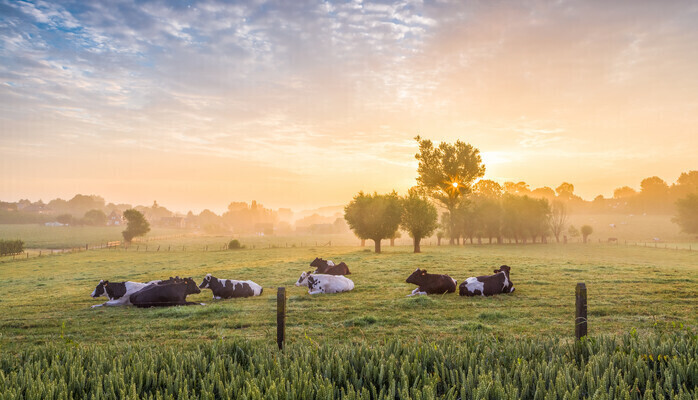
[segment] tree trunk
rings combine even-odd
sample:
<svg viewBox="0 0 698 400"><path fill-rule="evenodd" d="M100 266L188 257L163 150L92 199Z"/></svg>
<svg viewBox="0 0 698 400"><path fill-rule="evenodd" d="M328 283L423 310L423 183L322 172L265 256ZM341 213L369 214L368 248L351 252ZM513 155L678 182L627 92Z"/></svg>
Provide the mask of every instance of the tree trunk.
<svg viewBox="0 0 698 400"><path fill-rule="evenodd" d="M381 253L381 240L379 239L374 239L375 247L375 253Z"/></svg>
<svg viewBox="0 0 698 400"><path fill-rule="evenodd" d="M395 238L390 238L390 246L393 247L394 247L395 243Z"/></svg>
<svg viewBox="0 0 698 400"><path fill-rule="evenodd" d="M421 239L416 237L413 239L414 247L414 253L421 253L420 243Z"/></svg>
<svg viewBox="0 0 698 400"><path fill-rule="evenodd" d="M482 243L482 238L480 237L478 237L478 244L481 245Z"/></svg>
<svg viewBox="0 0 698 400"><path fill-rule="evenodd" d="M556 241L558 243L560 242L559 235L559 233L555 235Z"/></svg>
<svg viewBox="0 0 698 400"><path fill-rule="evenodd" d="M441 239L441 237L437 237L437 246L440 246L441 244L442 237Z"/></svg>
<svg viewBox="0 0 698 400"><path fill-rule="evenodd" d="M361 247L365 247L365 243L366 241L365 239L361 239Z"/></svg>

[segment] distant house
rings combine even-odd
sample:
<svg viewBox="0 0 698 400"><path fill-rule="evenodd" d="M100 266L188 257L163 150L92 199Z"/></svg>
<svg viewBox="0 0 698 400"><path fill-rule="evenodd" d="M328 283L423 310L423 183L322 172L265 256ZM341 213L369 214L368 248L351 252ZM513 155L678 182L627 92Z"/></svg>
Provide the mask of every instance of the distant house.
<svg viewBox="0 0 698 400"><path fill-rule="evenodd" d="M122 214L117 212L118 211L114 210L108 215L107 220L107 225L110 226L118 226L123 225L124 221Z"/></svg>

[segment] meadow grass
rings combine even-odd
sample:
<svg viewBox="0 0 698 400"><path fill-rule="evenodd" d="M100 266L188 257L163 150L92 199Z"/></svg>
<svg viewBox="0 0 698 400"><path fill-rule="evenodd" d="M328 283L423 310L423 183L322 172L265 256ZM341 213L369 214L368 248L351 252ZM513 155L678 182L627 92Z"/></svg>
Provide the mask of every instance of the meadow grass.
<svg viewBox="0 0 698 400"><path fill-rule="evenodd" d="M573 337L574 289L577 282L586 282L589 299L589 335L651 330L656 324L698 327L698 252L594 244L526 245L426 247L422 254L413 254L410 247L386 247L381 255L359 247L249 249L230 251L140 252L107 249L0 263L0 346L7 351L57 340L61 335L82 344L131 342L186 345L225 338L254 339L274 344L276 332L276 287L285 286L288 294L287 337L289 341L308 340L320 343L378 342L390 338L456 339L476 331L499 337ZM245 299L213 300L210 290L188 297L192 301L204 302L208 305L162 309L140 309L132 307L89 308L106 300L89 297L99 279L145 281L179 275L201 280L208 273L221 278L254 280L265 288L262 296ZM516 288L515 293L485 298L467 298L452 294L416 297L406 297L414 287L404 281L415 268L425 268L431 273L447 273L460 282L470 276L489 274L502 263L512 267L511 278ZM306 288L293 286L301 272L311 269L308 264L317 256L348 263L356 288L349 293L308 296Z"/></svg>

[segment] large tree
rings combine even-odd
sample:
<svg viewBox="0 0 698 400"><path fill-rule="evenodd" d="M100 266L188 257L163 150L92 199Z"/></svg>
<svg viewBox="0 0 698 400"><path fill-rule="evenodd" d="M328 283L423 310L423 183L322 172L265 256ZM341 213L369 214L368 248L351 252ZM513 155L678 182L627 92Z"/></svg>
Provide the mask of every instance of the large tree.
<svg viewBox="0 0 698 400"><path fill-rule="evenodd" d="M368 195L361 192L345 207L345 219L352 230L360 239L364 240L369 239L374 241L376 254L381 252L381 240L391 237L398 228L401 220L402 208L400 199L395 191L381 196L376 193L372 195Z"/></svg>
<svg viewBox="0 0 698 400"><path fill-rule="evenodd" d="M414 157L419 161L417 183L434 199L444 205L451 215L455 215L455 210L462 198L470 193L472 184L476 179L484 175L485 169L480 156L479 150L470 145L459 140L452 144L441 142L436 148L431 140L426 140L418 136L415 138L419 146L419 152ZM451 226L450 244L454 243L456 228ZM456 219L451 218L449 223L454 224Z"/></svg>
<svg viewBox="0 0 698 400"><path fill-rule="evenodd" d="M698 194L689 194L684 198L680 199L676 202L677 214L672 220L674 222L678 224L683 232L691 234L698 234Z"/></svg>
<svg viewBox="0 0 698 400"><path fill-rule="evenodd" d="M438 214L435 206L428 201L416 188L411 188L406 196L401 200L403 205L401 227L410 234L413 239L414 249L414 253L421 253L420 243L422 238L430 236L435 231L438 226Z"/></svg>
<svg viewBox="0 0 698 400"><path fill-rule="evenodd" d="M560 240L559 236L563 231L568 218L567 209L566 204L559 200L554 200L551 205L551 209L550 228L558 243Z"/></svg>
<svg viewBox="0 0 698 400"><path fill-rule="evenodd" d="M593 232L593 228L589 225L584 225L582 226L581 227L581 233L583 237L583 243L587 243L588 236L592 234Z"/></svg>
<svg viewBox="0 0 698 400"><path fill-rule="evenodd" d="M150 231L150 226L148 222L142 213L134 209L131 209L124 211L123 216L127 221L127 226L126 230L122 231L123 238L126 243L130 243L133 238L138 236L142 236Z"/></svg>

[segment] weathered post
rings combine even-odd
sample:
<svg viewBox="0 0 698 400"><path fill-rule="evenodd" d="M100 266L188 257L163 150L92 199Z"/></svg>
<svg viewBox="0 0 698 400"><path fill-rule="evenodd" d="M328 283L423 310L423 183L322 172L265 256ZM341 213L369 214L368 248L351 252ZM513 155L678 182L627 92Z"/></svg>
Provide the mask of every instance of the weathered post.
<svg viewBox="0 0 698 400"><path fill-rule="evenodd" d="M575 290L576 303L575 322L575 336L577 340L578 340L587 335L587 291L585 283L578 283Z"/></svg>
<svg viewBox="0 0 698 400"><path fill-rule="evenodd" d="M89 250L88 244L86 244L85 249L85 250Z"/></svg>
<svg viewBox="0 0 698 400"><path fill-rule="evenodd" d="M285 336L286 302L286 298L285 287L279 287L277 290L277 343L280 350L284 350L283 349L285 342Z"/></svg>

